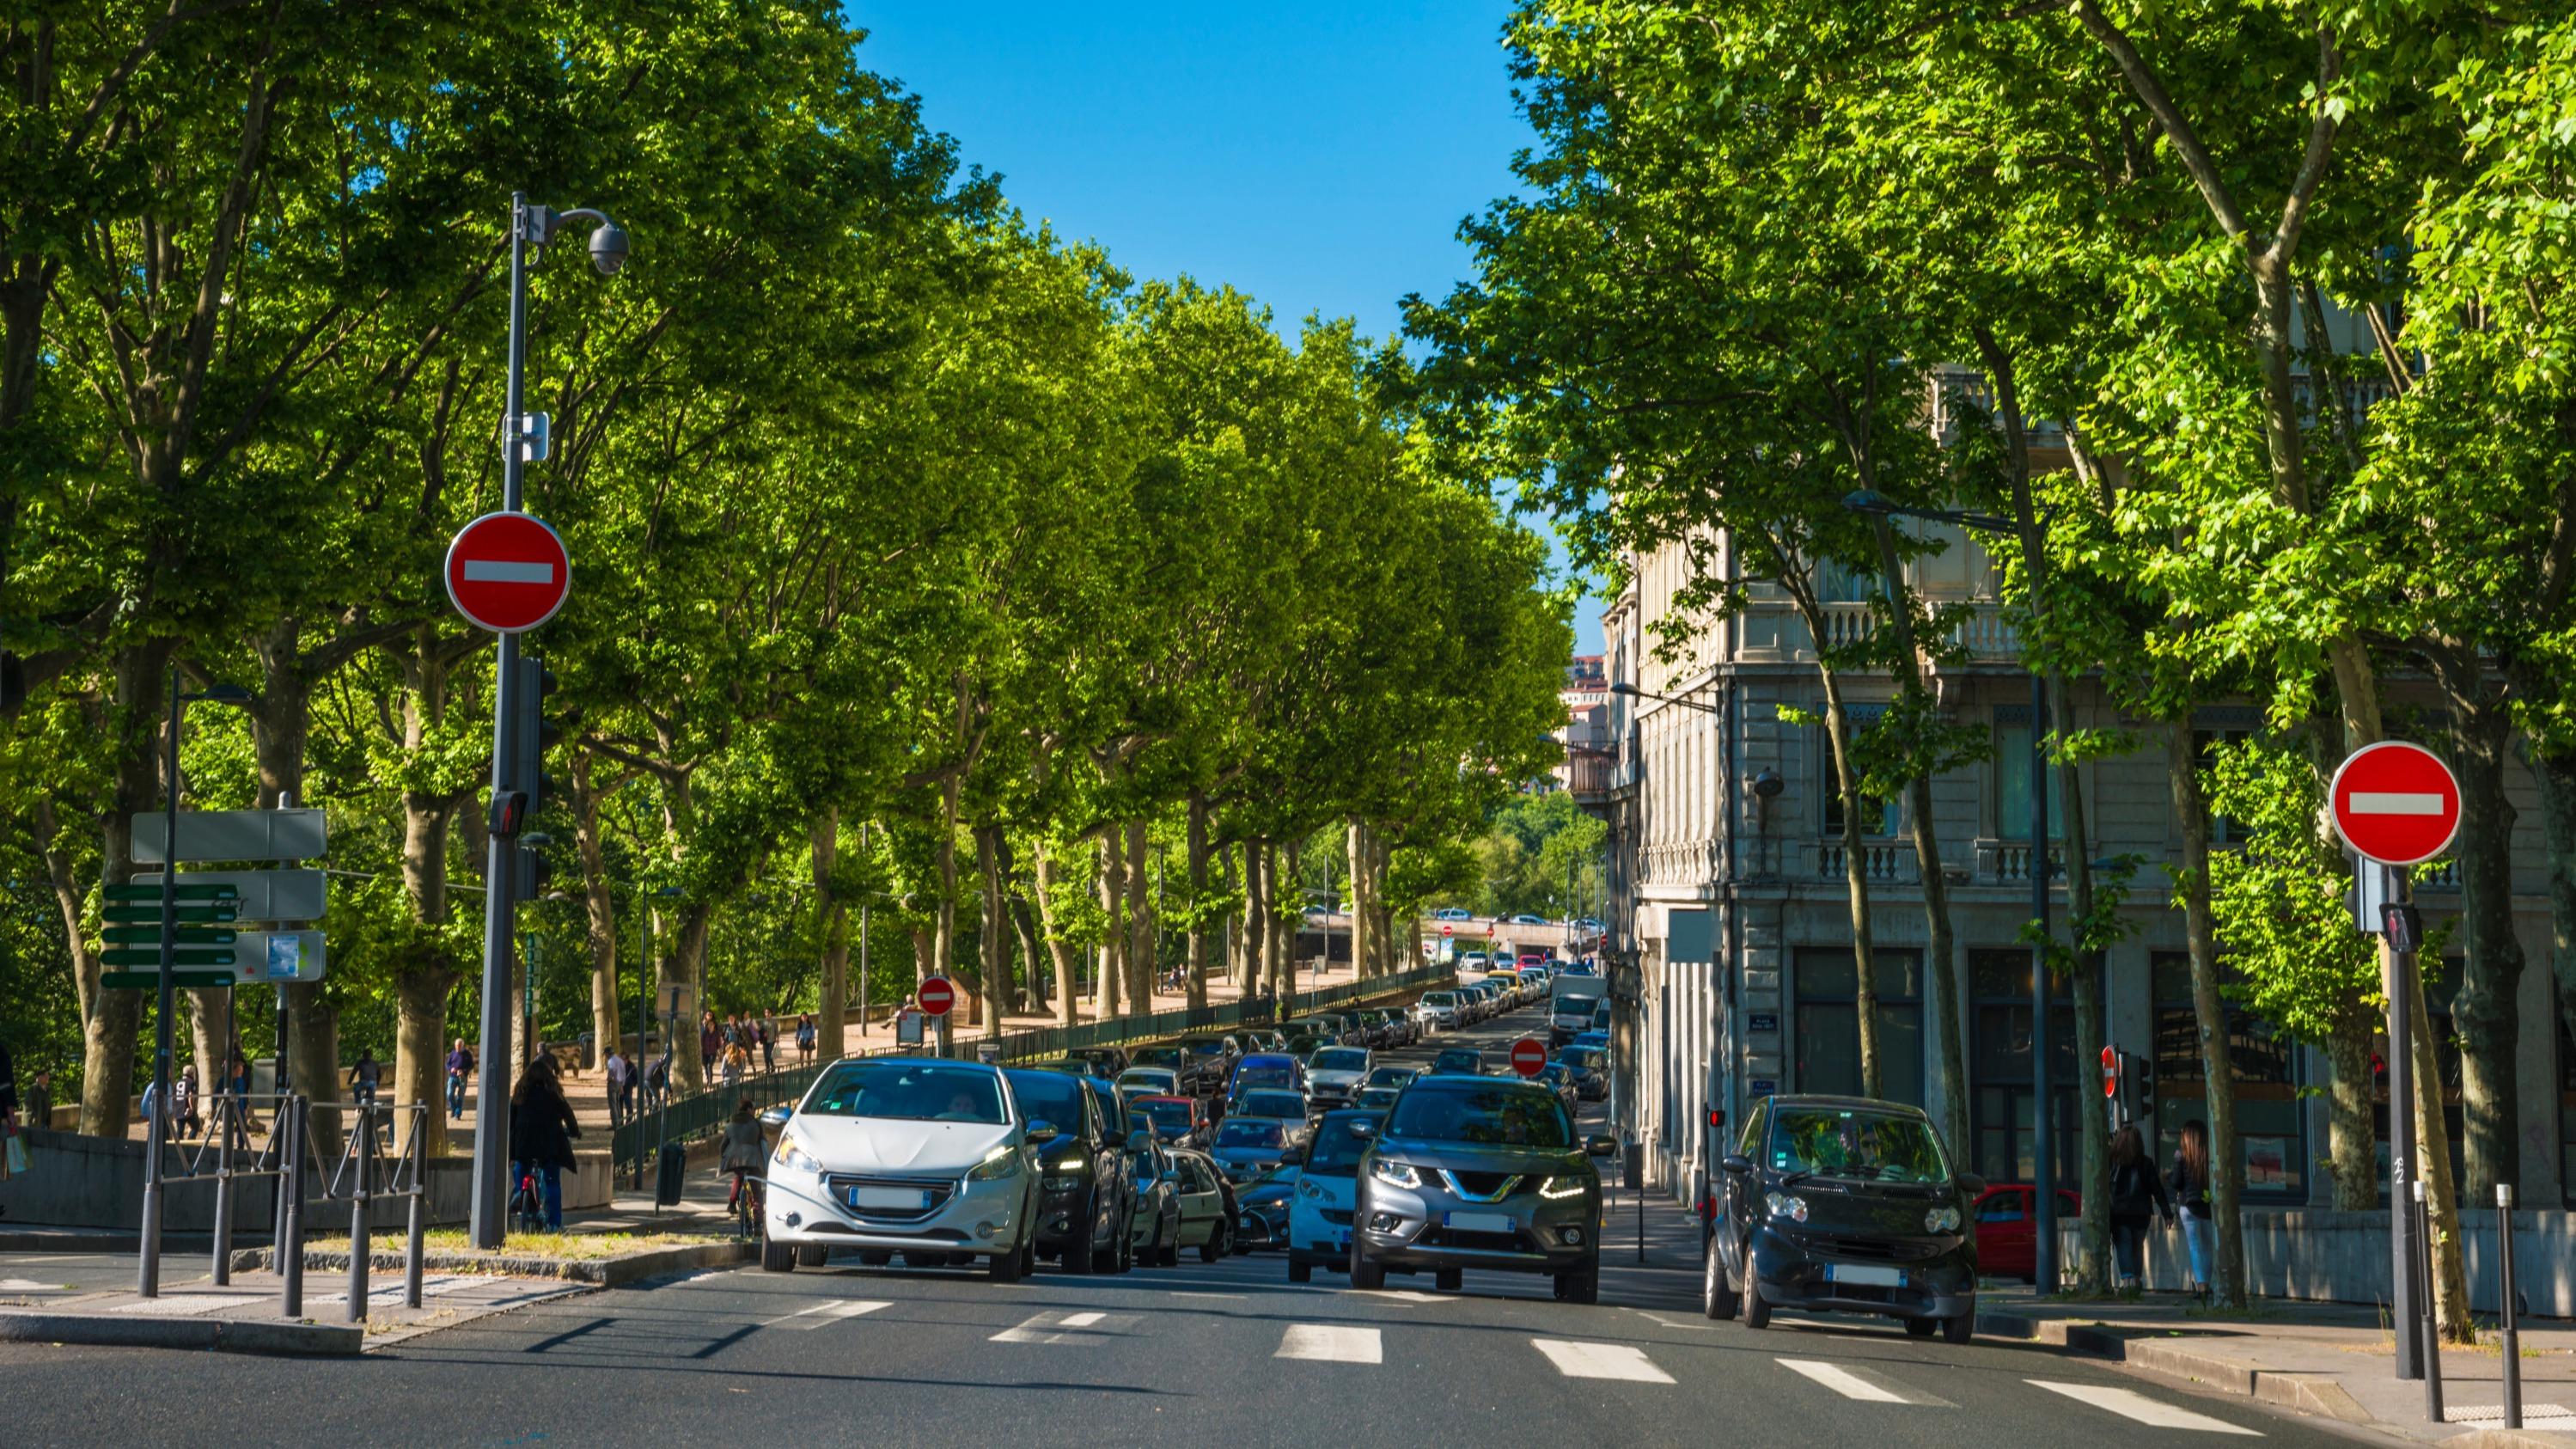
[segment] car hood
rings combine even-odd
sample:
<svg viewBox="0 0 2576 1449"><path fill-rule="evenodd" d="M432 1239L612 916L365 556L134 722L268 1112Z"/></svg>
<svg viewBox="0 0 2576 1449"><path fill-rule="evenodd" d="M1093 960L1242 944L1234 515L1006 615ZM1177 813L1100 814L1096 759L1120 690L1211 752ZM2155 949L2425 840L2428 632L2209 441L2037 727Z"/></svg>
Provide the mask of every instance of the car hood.
<svg viewBox="0 0 2576 1449"><path fill-rule="evenodd" d="M994 1147L1014 1140L1014 1124L966 1123L866 1117L835 1117L800 1114L791 1120L795 1135L829 1172L884 1172L911 1175L952 1175L976 1166Z"/></svg>
<svg viewBox="0 0 2576 1449"><path fill-rule="evenodd" d="M1384 1136L1374 1147L1373 1156L1457 1172L1519 1174L1577 1174L1588 1169L1588 1159L1578 1149L1554 1150L1523 1147L1486 1146Z"/></svg>
<svg viewBox="0 0 2576 1449"><path fill-rule="evenodd" d="M1923 1218L1929 1209L1957 1204L1961 1196L1949 1185L1907 1185L1864 1183L1813 1177L1781 1189L1776 1176L1766 1174L1764 1192L1788 1191L1805 1201L1809 1217L1796 1227L1810 1233L1920 1237L1925 1233Z"/></svg>
<svg viewBox="0 0 2576 1449"><path fill-rule="evenodd" d="M1356 1087L1362 1080L1364 1073L1356 1069L1314 1069L1309 1072L1309 1085L1329 1085L1339 1087Z"/></svg>

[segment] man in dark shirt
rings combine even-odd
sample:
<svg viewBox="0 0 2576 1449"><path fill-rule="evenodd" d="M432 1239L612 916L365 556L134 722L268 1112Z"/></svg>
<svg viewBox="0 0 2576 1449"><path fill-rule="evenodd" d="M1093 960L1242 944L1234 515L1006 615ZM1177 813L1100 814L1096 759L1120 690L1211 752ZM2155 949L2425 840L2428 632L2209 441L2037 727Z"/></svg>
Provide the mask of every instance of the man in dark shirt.
<svg viewBox="0 0 2576 1449"><path fill-rule="evenodd" d="M445 1061L448 1106L452 1120L460 1118L466 1095L467 1083L475 1067L475 1058L462 1039L454 1039L452 1049Z"/></svg>

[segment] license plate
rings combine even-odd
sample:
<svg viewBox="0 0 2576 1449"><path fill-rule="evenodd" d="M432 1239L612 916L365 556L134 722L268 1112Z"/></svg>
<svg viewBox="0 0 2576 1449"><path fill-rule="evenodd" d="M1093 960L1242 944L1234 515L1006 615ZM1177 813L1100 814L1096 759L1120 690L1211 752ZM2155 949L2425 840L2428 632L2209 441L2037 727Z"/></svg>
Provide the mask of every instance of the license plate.
<svg viewBox="0 0 2576 1449"><path fill-rule="evenodd" d="M1510 1233L1516 1231L1517 1223L1511 1215L1494 1213L1451 1212L1444 1214L1444 1226L1457 1231L1497 1233Z"/></svg>
<svg viewBox="0 0 2576 1449"><path fill-rule="evenodd" d="M1824 1273L1829 1282L1841 1284L1893 1287L1901 1287L1904 1283L1904 1273L1896 1268L1862 1264L1828 1264Z"/></svg>
<svg viewBox="0 0 2576 1449"><path fill-rule="evenodd" d="M858 1187L848 1190L848 1205L855 1209L870 1209L916 1212L928 1207L928 1195L924 1190L899 1188Z"/></svg>

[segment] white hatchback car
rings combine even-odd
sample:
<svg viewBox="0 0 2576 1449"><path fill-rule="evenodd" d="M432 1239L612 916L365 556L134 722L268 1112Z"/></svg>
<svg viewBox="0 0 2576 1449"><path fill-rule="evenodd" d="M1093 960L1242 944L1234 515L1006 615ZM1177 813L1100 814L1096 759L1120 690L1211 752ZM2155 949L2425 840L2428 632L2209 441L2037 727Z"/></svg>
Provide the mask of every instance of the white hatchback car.
<svg viewBox="0 0 2576 1449"><path fill-rule="evenodd" d="M1462 1014L1463 1010L1458 993L1444 990L1427 993L1418 1001L1413 1009L1417 1017L1426 1028L1455 1030L1463 1024Z"/></svg>
<svg viewBox="0 0 2576 1449"><path fill-rule="evenodd" d="M784 1124L768 1164L762 1268L781 1273L839 1247L874 1254L901 1251L908 1266L983 1257L992 1280L1013 1283L1032 1270L1038 1221L1033 1149L1056 1136L1055 1124L1025 1119L1000 1068L986 1064L917 1057L846 1059L823 1071Z"/></svg>

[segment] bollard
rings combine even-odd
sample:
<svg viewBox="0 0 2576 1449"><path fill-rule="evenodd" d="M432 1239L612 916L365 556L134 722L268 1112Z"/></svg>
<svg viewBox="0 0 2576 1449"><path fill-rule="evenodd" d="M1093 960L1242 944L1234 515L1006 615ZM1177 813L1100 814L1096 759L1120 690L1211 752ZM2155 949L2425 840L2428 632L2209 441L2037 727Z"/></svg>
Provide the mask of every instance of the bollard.
<svg viewBox="0 0 2576 1449"><path fill-rule="evenodd" d="M2445 1422L2439 1328L2435 1306L2435 1256L2431 1235L2431 1217L2423 1180L2419 1175L2412 1183L2416 1236L2419 1247L2418 1281L2422 1283L2420 1325L2421 1358L2425 1376L2427 1421L2438 1424Z"/></svg>
<svg viewBox="0 0 2576 1449"><path fill-rule="evenodd" d="M230 1284L230 1260L235 1187L233 1181L232 1130L226 1114L232 1110L232 1096L228 1093L217 1096L214 1115L216 1129L220 1134L213 1220L212 1281L217 1287Z"/></svg>
<svg viewBox="0 0 2576 1449"><path fill-rule="evenodd" d="M405 1156L411 1167L408 1202L405 1278L405 1304L416 1310L423 1306L423 1268L425 1233L424 1163L421 1159L423 1118L426 1107L418 1108L412 1124L412 1139Z"/></svg>
<svg viewBox="0 0 2576 1449"><path fill-rule="evenodd" d="M2506 1182L2496 1185L2499 1255L2499 1316L2501 1340L2504 1426L2509 1429L2523 1428L2518 1353L2517 1295L2513 1251L2513 1226L2514 1186Z"/></svg>
<svg viewBox="0 0 2576 1449"><path fill-rule="evenodd" d="M346 1322L363 1323L366 1317L371 1246L369 1231L370 1185L374 1143L373 1128L374 1104L368 1101L357 1106L359 1135L350 1142L355 1168L355 1178L349 1252Z"/></svg>
<svg viewBox="0 0 2576 1449"><path fill-rule="evenodd" d="M292 1118L286 1137L286 1155L282 1163L282 1231L272 1256L282 1279L284 1315L291 1320L302 1318L303 1250L302 1202L304 1195L304 1148L309 1102L298 1096L281 1105L283 1110L292 1109Z"/></svg>

